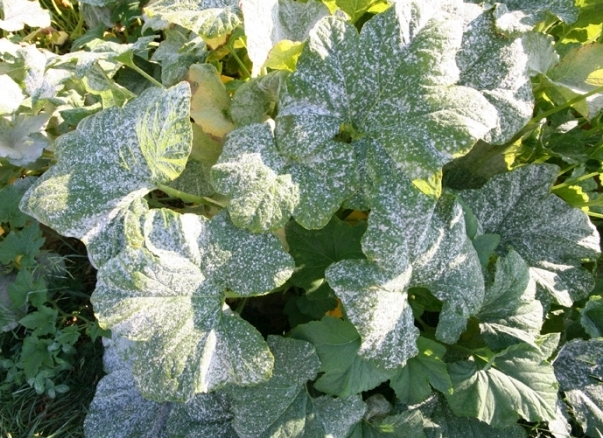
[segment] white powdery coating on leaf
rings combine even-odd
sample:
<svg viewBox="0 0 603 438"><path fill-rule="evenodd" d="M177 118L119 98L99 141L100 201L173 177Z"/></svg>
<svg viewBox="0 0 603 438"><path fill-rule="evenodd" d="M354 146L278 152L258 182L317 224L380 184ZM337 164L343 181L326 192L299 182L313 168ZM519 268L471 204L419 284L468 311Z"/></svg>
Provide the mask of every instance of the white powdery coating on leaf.
<svg viewBox="0 0 603 438"><path fill-rule="evenodd" d="M419 332L414 326L414 319L405 292L410 276L410 271L393 276L381 270L375 265L365 260L344 260L328 267L325 275L330 285L341 300L349 318L356 328L361 337L360 356L376 361L382 368L391 369L402 365L411 357L417 354L416 340Z"/></svg>
<svg viewBox="0 0 603 438"><path fill-rule="evenodd" d="M497 250L503 254L511 247L530 265L532 278L560 304L569 306L575 300L585 297L593 285L592 275L581 267L582 259L595 259L600 252L598 232L590 222L586 214L578 209L571 207L558 197L548 192L558 173L558 167L550 165L529 165L505 174L495 176L479 190L465 190L458 195L471 209L478 221L482 232L499 234L502 238Z"/></svg>
<svg viewBox="0 0 603 438"><path fill-rule="evenodd" d="M176 178L184 168L191 148L192 136L189 119L190 90L186 82L166 90L148 89L122 109L113 107L86 118L79 123L77 130L59 137L55 144L58 163L45 173L26 194L21 203L21 208L39 221L52 227L63 235L90 241L100 234L119 215L121 210L129 207L133 201L152 190L156 183L164 183Z"/></svg>

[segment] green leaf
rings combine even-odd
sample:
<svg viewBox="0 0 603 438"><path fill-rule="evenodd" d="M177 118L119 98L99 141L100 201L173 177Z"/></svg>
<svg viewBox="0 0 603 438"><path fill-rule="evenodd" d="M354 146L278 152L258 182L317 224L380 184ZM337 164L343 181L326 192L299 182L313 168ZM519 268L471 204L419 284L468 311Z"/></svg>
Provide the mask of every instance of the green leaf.
<svg viewBox="0 0 603 438"><path fill-rule="evenodd" d="M570 49L558 64L548 71L548 76L562 99L556 99L558 104L562 104L571 99L603 86L603 75L601 59L603 55L603 44L594 43ZM582 102L573 106L585 117L592 118L598 114L603 107L603 91L589 97Z"/></svg>
<svg viewBox="0 0 603 438"><path fill-rule="evenodd" d="M155 30L161 30L166 28L171 24L176 24L206 38L213 38L227 34L237 27L241 22L238 9L239 0L160 0L144 8L144 11L149 18L143 28L150 27Z"/></svg>
<svg viewBox="0 0 603 438"><path fill-rule="evenodd" d="M497 30L506 35L511 35L530 31L537 23L546 19L548 13L555 15L565 22L570 23L574 22L578 17L578 9L572 0L537 0L528 2L520 0L503 0L498 2L493 11ZM477 3L475 0L470 1Z"/></svg>
<svg viewBox="0 0 603 438"><path fill-rule="evenodd" d="M170 437L203 438L233 438L237 436L231 424L232 416L229 399L226 394L219 392L208 394L200 394L183 404L179 403L174 404L167 421L165 429L167 433Z"/></svg>
<svg viewBox="0 0 603 438"><path fill-rule="evenodd" d="M455 55L459 49L463 30L462 22L435 7L423 8L413 2L399 2L387 11L374 17L365 24L360 35L353 25L332 17L322 19L313 29L298 61L296 71L289 76L280 97L275 129L275 142L283 163L273 170L275 174L290 175L292 183L298 187L299 199L293 212L294 219L307 228L322 228L343 202L359 191L367 190L368 178L363 175L367 154L372 150L383 149L394 162L399 172L404 172L413 180L432 181L438 177L442 165L469 151L477 139L485 135L496 124L496 111L477 90L457 85ZM251 141L248 148L253 151L255 147Z"/></svg>
<svg viewBox="0 0 603 438"><path fill-rule="evenodd" d="M14 308L27 309L27 302L31 303L35 307L43 306L47 301L47 286L44 278L40 278L39 271L34 275L34 269L40 265L35 265L30 269L20 269L13 283L8 286L8 293L13 304Z"/></svg>
<svg viewBox="0 0 603 438"><path fill-rule="evenodd" d="M47 368L54 368L55 365L52 354L49 349L52 340L48 339L40 339L35 335L33 334L24 338L20 357L20 361L22 364L26 379L28 380L37 376L40 369Z"/></svg>
<svg viewBox="0 0 603 438"><path fill-rule="evenodd" d="M247 48L249 57L253 63L252 76L257 76L268 57L270 50L279 42L284 40L297 41L304 41L312 28L319 20L329 14L328 9L320 2L313 0L303 3L292 0L242 0L241 5L243 14Z"/></svg>
<svg viewBox="0 0 603 438"><path fill-rule="evenodd" d="M471 242L466 235L466 228L462 209L455 196L445 193L439 199L425 234L420 244L421 251L414 250L415 258L412 263L413 274L410 286L427 288L437 298L444 303L436 331L436 338L447 343L454 343L465 329L468 317L476 313L482 304L484 293L484 282L479 258Z"/></svg>
<svg viewBox="0 0 603 438"><path fill-rule="evenodd" d="M590 296L584 308L580 311L581 315L580 322L590 336L594 338L603 337L603 299L600 295Z"/></svg>
<svg viewBox="0 0 603 438"><path fill-rule="evenodd" d="M369 422L365 421L356 426L349 438L387 438L402 437L425 438L423 427L423 423L424 419L419 411L406 412L396 415L389 416L385 418Z"/></svg>
<svg viewBox="0 0 603 438"><path fill-rule="evenodd" d="M535 341L540 332L543 319L543 311L542 304L536 300L536 286L534 280L530 278L529 267L517 252L510 250L506 256L498 258L496 265L496 269L492 283L487 285L484 299L484 303L477 316L480 321L480 330L484 339L490 348L497 350L503 349L512 344L523 342L536 346Z"/></svg>
<svg viewBox="0 0 603 438"><path fill-rule="evenodd" d="M501 428L494 427L486 423L470 417L458 416L451 411L443 396L439 396L432 402L425 406L421 406L421 410L427 418L424 431L427 438L526 438L527 434L524 428L518 424L514 424L507 427Z"/></svg>
<svg viewBox="0 0 603 438"><path fill-rule="evenodd" d="M419 350L418 355L408 360L405 366L396 372L390 379L390 386L396 393L398 400L403 403L409 405L414 405L424 401L432 394L432 387L443 393L452 393L453 389L451 381L445 364L442 359L446 352L446 348L438 343L421 336L417 340L417 346Z"/></svg>
<svg viewBox="0 0 603 438"><path fill-rule="evenodd" d="M189 121L190 90L187 83L182 83L167 90L155 88L148 89L122 109L113 107L86 118L79 124L76 130L58 138L55 144L58 163L45 172L25 195L21 203L21 210L66 236L78 238L88 243L99 237L115 218L133 202L161 184L175 179L184 169L191 147L191 125ZM112 255L105 253L106 248L102 247L103 252L89 255L97 268Z"/></svg>
<svg viewBox="0 0 603 438"><path fill-rule="evenodd" d="M530 165L494 177L478 190L466 190L459 193L460 197L478 219L481 233L495 233L501 235L501 241L497 249L497 254L505 254L511 247L530 265L530 275L536 282L540 289L551 295L557 303L570 307L573 301L584 298L593 287L593 280L591 274L581 267L581 260L586 259L595 259L600 252L598 234L585 213L578 209L572 208L559 198L549 193L550 187L557 177L558 168L551 165Z"/></svg>
<svg viewBox="0 0 603 438"><path fill-rule="evenodd" d="M518 344L510 347L500 353L496 354L485 364L474 361L462 361L449 364L448 371L453 384L454 393L445 395L452 410L457 416L470 416L496 427L510 427L520 418L530 421L550 421L556 418L557 384L552 366L544 361L540 351L526 344Z"/></svg>
<svg viewBox="0 0 603 438"><path fill-rule="evenodd" d="M409 279L409 271L394 275L381 269L376 265L366 260L344 260L330 266L326 272L326 278L345 308L346 314L361 336L359 355L364 358L372 360L379 366L386 369L392 369L403 365L410 358L417 354L416 340L418 336L418 330L414 325L413 313L408 303L406 291Z"/></svg>
<svg viewBox="0 0 603 438"><path fill-rule="evenodd" d="M2 5L3 19L0 20L0 28L8 32L16 32L24 29L25 25L32 27L41 27L43 28L51 26L51 18L50 14L47 10L43 9L38 1L18 0L2 0Z"/></svg>
<svg viewBox="0 0 603 438"><path fill-rule="evenodd" d="M274 109L278 100L278 94L285 76L282 72L271 72L264 76L254 78L243 84L238 88L233 97L230 112L233 120L237 126L241 126L256 123L261 123L267 120L268 116Z"/></svg>
<svg viewBox="0 0 603 438"><path fill-rule="evenodd" d="M45 240L40 229L40 225L36 222L34 222L25 226L22 230L12 231L0 243L0 263L7 264L14 262L22 266L33 266L35 263L35 257L38 253Z"/></svg>
<svg viewBox="0 0 603 438"><path fill-rule="evenodd" d="M246 228L254 232L279 229L286 224L299 199L299 190L289 174L280 174L286 162L277 152L270 125L266 124L253 124L237 129L227 136L222 155L211 171L211 181L217 191L231 198L228 207L233 222L239 227Z"/></svg>
<svg viewBox="0 0 603 438"><path fill-rule="evenodd" d="M165 38L160 44L153 54L151 60L161 63L161 77L162 83L166 86L172 86L185 79L188 74L190 66L204 60L208 52L202 40L195 34L190 35L184 29L178 28L169 28L164 31Z"/></svg>
<svg viewBox="0 0 603 438"><path fill-rule="evenodd" d="M391 373L380 369L373 363L357 355L361 343L359 334L351 323L330 317L324 317L321 321L317 321L295 327L291 334L294 338L305 340L313 344L320 359L321 365L319 372L323 373L314 384L315 388L324 393L340 397L345 397L372 389L390 378Z"/></svg>
<svg viewBox="0 0 603 438"><path fill-rule="evenodd" d="M92 298L99 321L117 336L134 340L137 353L133 366L137 386L144 397L156 400L186 400L196 393L214 390L228 383L243 385L256 384L270 378L273 359L261 335L223 303L228 290L243 296L259 295L283 284L291 274L292 264L277 238L270 235L252 235L233 226L223 213L208 221L197 215L183 215L163 209L152 210L140 219L140 235L128 232L129 244L120 254L103 265L99 271L97 286ZM149 354L155 357L153 361L146 360Z"/></svg>
<svg viewBox="0 0 603 438"><path fill-rule="evenodd" d="M371 8L374 4L380 3L380 0L336 0L335 2L337 6L349 16L352 23L354 23Z"/></svg>
<svg viewBox="0 0 603 438"><path fill-rule="evenodd" d="M12 184L7 185L0 189L0 223L7 223L14 227L23 227L30 218L19 210L19 204L22 197L35 180L32 176L24 179L18 179Z"/></svg>
<svg viewBox="0 0 603 438"><path fill-rule="evenodd" d="M307 381L315 378L320 366L320 362L312 345L304 341L273 336L268 336L268 343L275 358L274 370L270 380L250 388L232 387L228 390L231 395L234 417L233 426L240 438L265 438L277 436L314 438L329 436L336 438L346 438L356 423L362 418L366 407L358 395L338 399L325 396L313 399L307 392L305 385Z"/></svg>
<svg viewBox="0 0 603 438"><path fill-rule="evenodd" d="M286 226L285 231L290 253L294 259L297 268L291 279L292 283L307 290L312 290L318 281L324 280L326 269L335 262L347 259L361 259L366 258L361 249L360 240L366 229L366 223L362 222L352 225L333 217L325 227L319 230L307 230L292 220Z"/></svg>
<svg viewBox="0 0 603 438"><path fill-rule="evenodd" d="M460 84L479 90L498 112L497 124L484 139L490 143L500 144L508 141L531 119L534 103L528 68L528 64L532 54L528 50L523 38L508 38L495 31L491 12L478 5L463 4L463 17L465 24L462 44L463 50L459 51L456 61L461 71Z"/></svg>
<svg viewBox="0 0 603 438"><path fill-rule="evenodd" d="M603 339L592 339L587 341L577 340L568 343L563 347L554 363L555 374L559 382L560 390L564 393L566 401L570 406L575 417L587 436L603 436L603 384Z"/></svg>
<svg viewBox="0 0 603 438"><path fill-rule="evenodd" d="M20 320L19 323L25 327L31 330L33 335L38 336L43 336L49 334L54 334L56 330L57 319L58 315L58 309L54 309L41 305L36 311L29 314Z"/></svg>

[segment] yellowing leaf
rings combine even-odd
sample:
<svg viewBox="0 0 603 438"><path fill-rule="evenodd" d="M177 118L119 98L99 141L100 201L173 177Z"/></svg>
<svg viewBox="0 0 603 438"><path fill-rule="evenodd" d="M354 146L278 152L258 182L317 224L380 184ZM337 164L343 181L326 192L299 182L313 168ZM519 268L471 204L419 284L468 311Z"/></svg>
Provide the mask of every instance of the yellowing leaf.
<svg viewBox="0 0 603 438"><path fill-rule="evenodd" d="M275 45L270 51L267 59L264 65L264 67L277 70L294 71L296 67L297 61L303 49L304 43L300 42L296 42L289 40L282 40Z"/></svg>
<svg viewBox="0 0 603 438"><path fill-rule="evenodd" d="M221 139L235 127L227 115L230 108L230 99L218 72L212 64L195 64L190 67L187 79L191 86L192 95L191 100L191 110L190 115L198 126L207 134L216 139Z"/></svg>

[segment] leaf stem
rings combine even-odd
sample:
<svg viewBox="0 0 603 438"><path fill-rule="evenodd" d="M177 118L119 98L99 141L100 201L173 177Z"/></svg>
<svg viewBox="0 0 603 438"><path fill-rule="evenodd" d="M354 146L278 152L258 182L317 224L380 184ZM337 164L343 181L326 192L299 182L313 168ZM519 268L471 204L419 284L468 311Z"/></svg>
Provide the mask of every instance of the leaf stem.
<svg viewBox="0 0 603 438"><path fill-rule="evenodd" d="M224 208L224 205L212 199L206 197L202 197L186 193L163 184L156 184L157 188L167 194L188 203L201 204L220 208Z"/></svg>
<svg viewBox="0 0 603 438"><path fill-rule="evenodd" d="M586 93L569 100L563 104L555 107L536 116L532 118L528 124L535 124L541 120L550 116L564 109L568 108L577 103L595 94L603 92L603 86L600 86Z"/></svg>
<svg viewBox="0 0 603 438"><path fill-rule="evenodd" d="M591 173L584 175L581 176L556 185L551 188L551 190L556 190L558 189L567 187L576 183L596 176L600 174L600 172L591 172Z"/></svg>
<svg viewBox="0 0 603 438"><path fill-rule="evenodd" d="M244 64L241 60L236 53L235 49L228 46L228 49L230 53L233 57L241 69L246 78L251 78L251 74Z"/></svg>
<svg viewBox="0 0 603 438"><path fill-rule="evenodd" d="M133 62L127 64L128 68L129 67L138 73L145 78L154 85L160 88L165 88L164 85L151 76L139 67Z"/></svg>

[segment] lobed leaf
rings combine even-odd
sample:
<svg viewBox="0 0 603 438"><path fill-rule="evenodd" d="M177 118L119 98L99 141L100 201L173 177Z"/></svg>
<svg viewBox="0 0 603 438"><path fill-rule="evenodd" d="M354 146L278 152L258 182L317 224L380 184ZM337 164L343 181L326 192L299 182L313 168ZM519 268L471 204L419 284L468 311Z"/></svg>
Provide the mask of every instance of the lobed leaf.
<svg viewBox="0 0 603 438"><path fill-rule="evenodd" d="M161 184L175 179L184 169L191 147L191 131L189 119L190 90L188 84L182 83L167 90L152 88L147 90L126 105L123 109L115 107L104 110L82 120L76 130L58 138L55 144L58 163L50 168L24 195L20 206L23 211L66 236L79 238L87 244L100 236L135 201ZM94 246L90 249L100 249L99 253L89 253L92 262L97 268L115 253L105 245Z"/></svg>
<svg viewBox="0 0 603 438"><path fill-rule="evenodd" d="M133 372L140 392L148 399L186 401L196 393L214 390L228 383L243 385L255 384L269 378L274 360L262 337L252 326L232 312L224 302L226 292L230 290L245 296L263 294L285 282L291 272L291 262L275 237L268 235L255 236L234 227L222 213L209 222L196 215L183 215L164 209L151 211L140 219L140 233L129 233L129 244L120 254L107 262L99 270L97 287L92 298L100 322L118 336L135 341L136 356L133 363Z"/></svg>
<svg viewBox="0 0 603 438"><path fill-rule="evenodd" d="M519 344L510 347L490 359L487 364L479 364L475 361L461 361L448 364L448 370L455 392L446 395L450 408L456 415L473 417L495 427L510 427L520 418L530 421L550 421L556 418L557 384L552 366L545 362L541 352L526 344Z"/></svg>
<svg viewBox="0 0 603 438"><path fill-rule="evenodd" d="M312 399L306 391L305 382L315 377L320 367L320 362L312 345L304 341L273 336L268 336L268 343L275 358L274 370L270 380L251 388L233 387L229 389L232 400L232 409L234 414L233 427L241 438L264 438L276 436L317 438L325 436L336 438L346 438L355 424L361 419L366 407L358 395L337 399L325 396Z"/></svg>
<svg viewBox="0 0 603 438"><path fill-rule="evenodd" d="M603 387L601 383L603 379L603 339L592 339L587 341L581 340L575 340L568 343L562 348L554 363L555 374L559 382L559 386L572 410L577 421L588 436L603 436Z"/></svg>
<svg viewBox="0 0 603 438"><path fill-rule="evenodd" d="M596 258L600 252L599 245L599 235L584 212L578 209L572 208L559 198L549 193L550 187L557 176L557 167L550 165L530 165L494 177L478 190L466 190L459 193L459 197L471 210L479 222L481 232L498 234L502 237L496 253L505 254L511 247L530 265L530 275L536 282L540 289L550 295L553 300L565 306L571 306L572 302L585 297L593 286L593 280L591 274L581 267L580 260Z"/></svg>

